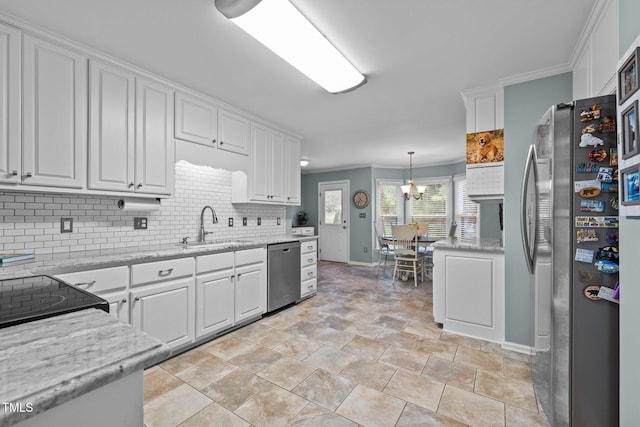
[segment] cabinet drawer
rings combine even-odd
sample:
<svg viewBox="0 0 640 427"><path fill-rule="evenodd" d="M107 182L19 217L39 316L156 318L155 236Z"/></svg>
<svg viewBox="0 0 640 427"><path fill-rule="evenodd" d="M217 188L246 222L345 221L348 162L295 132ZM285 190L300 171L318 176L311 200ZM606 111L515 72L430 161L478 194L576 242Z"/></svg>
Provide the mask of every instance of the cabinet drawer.
<svg viewBox="0 0 640 427"><path fill-rule="evenodd" d="M303 281L316 278L317 276L317 270L316 265L310 265L312 266L308 266L301 269L301 280Z"/></svg>
<svg viewBox="0 0 640 427"><path fill-rule="evenodd" d="M314 278L313 279L305 280L301 282L301 296L303 297L309 294L317 291L317 280L318 279Z"/></svg>
<svg viewBox="0 0 640 427"><path fill-rule="evenodd" d="M131 265L132 281L132 286L136 286L142 284L154 282L170 280L193 275L195 270L195 263L194 258L189 257L141 264Z"/></svg>
<svg viewBox="0 0 640 427"><path fill-rule="evenodd" d="M308 253L302 253L301 256L301 267L303 268L307 266L315 265L317 262L317 253L315 252L312 252Z"/></svg>
<svg viewBox="0 0 640 427"><path fill-rule="evenodd" d="M308 253L312 252L317 253L317 240L313 239L315 240L305 241L301 242L301 253Z"/></svg>
<svg viewBox="0 0 640 427"><path fill-rule="evenodd" d="M250 249L237 251L235 253L235 266L241 265L258 263L262 262L266 263L267 253L266 248L258 248L254 249Z"/></svg>
<svg viewBox="0 0 640 427"><path fill-rule="evenodd" d="M102 269L82 271L56 275L59 279L95 294L104 294L102 293L126 289L129 284L129 270L128 266L120 266L116 267Z"/></svg>
<svg viewBox="0 0 640 427"><path fill-rule="evenodd" d="M197 256L196 259L196 273L200 274L217 271L225 269L232 269L234 265L234 251L207 255Z"/></svg>

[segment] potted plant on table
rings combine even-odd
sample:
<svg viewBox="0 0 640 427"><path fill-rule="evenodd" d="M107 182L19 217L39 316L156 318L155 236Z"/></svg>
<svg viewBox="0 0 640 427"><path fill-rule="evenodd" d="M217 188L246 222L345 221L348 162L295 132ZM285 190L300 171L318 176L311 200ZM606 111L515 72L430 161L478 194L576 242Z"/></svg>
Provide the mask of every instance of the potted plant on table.
<svg viewBox="0 0 640 427"><path fill-rule="evenodd" d="M307 215L305 211L300 211L297 213L298 219L298 226L305 226L307 223Z"/></svg>

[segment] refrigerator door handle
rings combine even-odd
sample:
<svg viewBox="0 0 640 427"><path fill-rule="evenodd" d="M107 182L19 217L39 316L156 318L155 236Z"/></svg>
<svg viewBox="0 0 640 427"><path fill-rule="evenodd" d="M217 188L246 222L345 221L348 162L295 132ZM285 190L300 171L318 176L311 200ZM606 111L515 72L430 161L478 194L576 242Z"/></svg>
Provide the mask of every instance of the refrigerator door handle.
<svg viewBox="0 0 640 427"><path fill-rule="evenodd" d="M531 144L527 157L522 184L521 203L521 231L523 247L525 255L527 267L530 273L534 273L535 254L537 239L536 227L537 219L537 188L536 188L538 176L537 171L537 158L535 146ZM530 191L533 191L533 200L531 200L532 195Z"/></svg>

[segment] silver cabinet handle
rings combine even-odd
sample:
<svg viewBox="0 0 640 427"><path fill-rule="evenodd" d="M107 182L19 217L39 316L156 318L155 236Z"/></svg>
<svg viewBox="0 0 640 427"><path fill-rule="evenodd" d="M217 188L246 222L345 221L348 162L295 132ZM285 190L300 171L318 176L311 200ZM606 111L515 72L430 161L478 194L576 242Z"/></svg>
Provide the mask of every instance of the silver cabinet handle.
<svg viewBox="0 0 640 427"><path fill-rule="evenodd" d="M309 285L308 288L309 290L310 288L310 290L314 288L313 285Z"/></svg>
<svg viewBox="0 0 640 427"><path fill-rule="evenodd" d="M92 280L94 281L86 282L80 282L74 284L78 287L90 287L96 283L96 280Z"/></svg>
<svg viewBox="0 0 640 427"><path fill-rule="evenodd" d="M309 245L307 248L309 250L311 250L315 247L313 245Z"/></svg>
<svg viewBox="0 0 640 427"><path fill-rule="evenodd" d="M241 274L239 273L235 276L239 279L241 276Z"/></svg>
<svg viewBox="0 0 640 427"><path fill-rule="evenodd" d="M136 297L135 296L134 301L139 301L140 299L140 297Z"/></svg>
<svg viewBox="0 0 640 427"><path fill-rule="evenodd" d="M33 176L32 172L27 172L26 175L27 178L29 178Z"/></svg>
<svg viewBox="0 0 640 427"><path fill-rule="evenodd" d="M173 268L169 268L171 269L161 270L159 270L158 275L161 276L166 276L170 275L173 271Z"/></svg>
<svg viewBox="0 0 640 427"><path fill-rule="evenodd" d="M216 139L215 138L212 140L212 144L215 144L216 143Z"/></svg>
<svg viewBox="0 0 640 427"><path fill-rule="evenodd" d="M12 173L13 176L17 176L18 175L18 171L17 170L13 170Z"/></svg>
<svg viewBox="0 0 640 427"><path fill-rule="evenodd" d="M121 300L121 303L124 303L122 304L127 303L127 299L125 298Z"/></svg>
<svg viewBox="0 0 640 427"><path fill-rule="evenodd" d="M308 263L311 263L309 264L313 263L314 259L313 258L309 258L308 261Z"/></svg>
<svg viewBox="0 0 640 427"><path fill-rule="evenodd" d="M130 187L132 187L136 184L134 182L130 182L128 185Z"/></svg>
<svg viewBox="0 0 640 427"><path fill-rule="evenodd" d="M314 275L314 272L308 272L308 276L311 277L315 276Z"/></svg>
<svg viewBox="0 0 640 427"><path fill-rule="evenodd" d="M141 188L143 185L144 184L140 183L137 185L137 188Z"/></svg>
<svg viewBox="0 0 640 427"><path fill-rule="evenodd" d="M219 145L223 145L224 142L221 140L219 143Z"/></svg>

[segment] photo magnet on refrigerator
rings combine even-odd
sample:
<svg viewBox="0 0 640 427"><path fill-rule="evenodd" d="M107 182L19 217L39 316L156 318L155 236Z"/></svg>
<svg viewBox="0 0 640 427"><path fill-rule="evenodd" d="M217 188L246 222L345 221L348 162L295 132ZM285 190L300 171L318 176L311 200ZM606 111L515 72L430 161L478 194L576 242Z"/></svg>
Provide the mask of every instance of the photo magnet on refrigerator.
<svg viewBox="0 0 640 427"><path fill-rule="evenodd" d="M598 241L598 237L596 231L597 230L581 228L577 230L577 243L589 242L593 242Z"/></svg>
<svg viewBox="0 0 640 427"><path fill-rule="evenodd" d="M590 263L592 263L594 255L594 251L586 249L578 248L576 251L575 260L579 262Z"/></svg>
<svg viewBox="0 0 640 427"><path fill-rule="evenodd" d="M597 301L601 299L598 295L600 290L600 286L596 285L591 285L589 286L588 286L583 289L583 293L585 297L593 301Z"/></svg>

